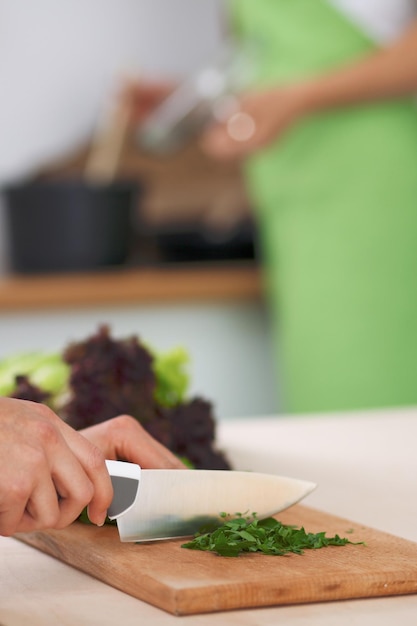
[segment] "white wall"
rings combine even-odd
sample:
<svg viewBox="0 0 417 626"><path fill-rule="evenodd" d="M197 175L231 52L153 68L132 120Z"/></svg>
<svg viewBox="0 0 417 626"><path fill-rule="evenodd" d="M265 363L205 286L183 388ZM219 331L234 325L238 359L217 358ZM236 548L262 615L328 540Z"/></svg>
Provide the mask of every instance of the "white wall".
<svg viewBox="0 0 417 626"><path fill-rule="evenodd" d="M221 41L219 10L224 0L0 0L0 186L63 154L88 138L105 97L113 91L118 74L126 70L152 76L179 77L201 66L212 56ZM275 378L269 354L270 344L265 315L259 305L232 305L118 309L0 314L0 356L29 349L59 350L70 340L82 338L93 332L99 322L109 322L117 334L138 333L161 350L180 343L187 346L192 356L193 392L203 394L214 401L219 417L270 413L276 410ZM4 234L4 218L0 201L0 274L7 270L7 244Z"/></svg>
<svg viewBox="0 0 417 626"><path fill-rule="evenodd" d="M40 166L64 155L88 139L106 98L116 90L120 74L126 72L157 77L180 77L201 66L212 56L222 39L219 12L222 0L0 0L0 186L26 175ZM0 205L0 275L7 270L7 258L3 213Z"/></svg>
<svg viewBox="0 0 417 626"><path fill-rule="evenodd" d="M0 183L21 175L40 163L62 153L87 138L92 129L102 101L114 85L119 74L124 71L161 76L180 76L198 67L210 57L218 45L221 37L218 15L219 0L34 0L0 0Z"/></svg>

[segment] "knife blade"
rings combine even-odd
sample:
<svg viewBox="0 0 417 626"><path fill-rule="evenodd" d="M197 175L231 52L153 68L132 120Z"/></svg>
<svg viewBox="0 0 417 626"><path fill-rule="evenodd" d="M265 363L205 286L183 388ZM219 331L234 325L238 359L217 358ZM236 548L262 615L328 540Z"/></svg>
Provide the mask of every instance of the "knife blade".
<svg viewBox="0 0 417 626"><path fill-rule="evenodd" d="M224 520L220 513L234 515L238 513L251 515L255 512L258 519L268 517L289 507L302 499L316 487L316 483L277 475L245 471L223 470L176 469L172 470L156 469L143 469L138 465L120 461L105 461L111 478L114 491L113 500L108 510L108 518L116 521L121 542L139 542L191 536L207 525L220 525Z"/></svg>

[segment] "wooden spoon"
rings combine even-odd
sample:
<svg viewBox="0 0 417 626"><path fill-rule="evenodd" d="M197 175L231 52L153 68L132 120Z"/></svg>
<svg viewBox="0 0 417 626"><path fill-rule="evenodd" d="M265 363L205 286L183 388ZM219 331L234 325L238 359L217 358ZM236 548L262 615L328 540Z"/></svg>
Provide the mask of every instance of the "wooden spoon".
<svg viewBox="0 0 417 626"><path fill-rule="evenodd" d="M132 99L127 88L112 104L107 106L100 117L92 140L90 149L84 169L84 179L89 182L95 184L108 184L114 181L118 171L123 148L128 130L131 117L132 107Z"/></svg>

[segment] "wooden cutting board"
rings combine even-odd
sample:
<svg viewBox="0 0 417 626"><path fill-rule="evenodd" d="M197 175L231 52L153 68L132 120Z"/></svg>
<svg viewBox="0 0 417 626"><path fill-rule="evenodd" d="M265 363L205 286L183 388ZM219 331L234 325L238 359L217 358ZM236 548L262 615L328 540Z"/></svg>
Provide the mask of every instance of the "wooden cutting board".
<svg viewBox="0 0 417 626"><path fill-rule="evenodd" d="M229 558L181 548L182 539L142 544L120 543L116 527L110 526L99 528L77 522L64 530L19 534L17 538L131 595L176 615L194 614L243 608L417 593L417 544L301 505L296 505L277 516L282 523L303 526L309 533L325 531L328 536L338 534L353 541L364 541L367 545L350 545L307 551L301 556L292 554L283 557L255 554Z"/></svg>

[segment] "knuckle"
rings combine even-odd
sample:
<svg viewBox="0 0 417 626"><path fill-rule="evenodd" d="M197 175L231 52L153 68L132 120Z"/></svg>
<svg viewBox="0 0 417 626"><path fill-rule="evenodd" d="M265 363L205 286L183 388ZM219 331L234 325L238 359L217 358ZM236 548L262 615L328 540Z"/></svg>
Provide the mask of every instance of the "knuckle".
<svg viewBox="0 0 417 626"><path fill-rule="evenodd" d="M138 421L131 415L124 414L119 416L114 419L114 427L118 430L127 431L131 431L135 429L137 430L142 428Z"/></svg>
<svg viewBox="0 0 417 626"><path fill-rule="evenodd" d="M35 407L34 409L39 417L40 417L52 422L56 421L57 417L55 413L47 405L40 403L35 403Z"/></svg>
<svg viewBox="0 0 417 626"><path fill-rule="evenodd" d="M36 426L36 430L38 435L44 444L54 444L59 440L59 435L57 430L53 423L46 420L42 420L37 422Z"/></svg>
<svg viewBox="0 0 417 626"><path fill-rule="evenodd" d="M45 465L45 457L42 451L34 448L30 448L25 450L25 471L20 472L15 474L12 480L8 483L7 496L7 500L12 503L22 502L22 501L26 502L32 493L34 479L38 474L42 472Z"/></svg>
<svg viewBox="0 0 417 626"><path fill-rule="evenodd" d="M21 503L26 503L31 491L29 481L23 477L12 482L8 487L7 502L8 500L9 505L14 506Z"/></svg>
<svg viewBox="0 0 417 626"><path fill-rule="evenodd" d="M49 416L52 412L50 408L46 405L41 403L36 403L36 412L40 415L45 416Z"/></svg>
<svg viewBox="0 0 417 626"><path fill-rule="evenodd" d="M103 452L95 445L91 444L89 452L88 461L88 466L90 470L95 471L104 467L105 463L105 456Z"/></svg>

